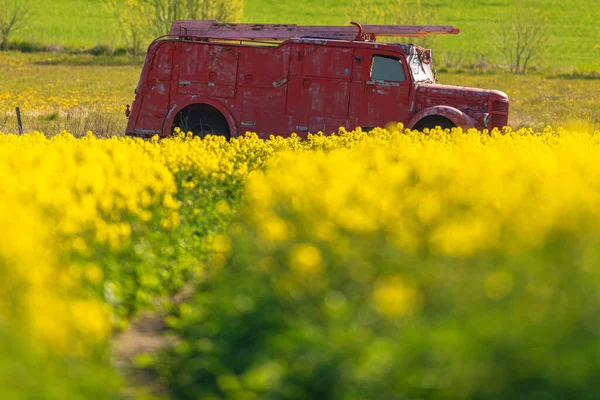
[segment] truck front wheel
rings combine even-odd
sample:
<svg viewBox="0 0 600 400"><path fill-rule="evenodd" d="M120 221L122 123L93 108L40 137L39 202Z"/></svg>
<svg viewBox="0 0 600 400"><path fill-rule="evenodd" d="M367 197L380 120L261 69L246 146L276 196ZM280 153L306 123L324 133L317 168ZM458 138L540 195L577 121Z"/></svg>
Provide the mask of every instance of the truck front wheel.
<svg viewBox="0 0 600 400"><path fill-rule="evenodd" d="M412 128L413 130L422 131L426 128L433 129L439 126L442 129L450 129L456 127L454 123L447 118L439 116L430 116L425 118L420 121Z"/></svg>
<svg viewBox="0 0 600 400"><path fill-rule="evenodd" d="M209 105L203 104L195 104L187 107L181 110L174 118L172 128L173 132L177 126L183 132L192 132L193 135L203 138L207 135L212 135L225 136L228 140L230 137L230 133L228 124L224 116L215 108Z"/></svg>

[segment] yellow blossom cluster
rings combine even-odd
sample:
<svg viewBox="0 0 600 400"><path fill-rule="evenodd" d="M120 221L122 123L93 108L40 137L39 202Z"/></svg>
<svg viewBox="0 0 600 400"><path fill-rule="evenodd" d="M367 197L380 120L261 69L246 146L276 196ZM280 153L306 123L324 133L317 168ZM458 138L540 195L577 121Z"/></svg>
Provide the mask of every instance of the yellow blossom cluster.
<svg viewBox="0 0 600 400"><path fill-rule="evenodd" d="M177 367L167 367L165 377L178 393L202 392L206 397L265 398L297 393L300 398L313 398L315 393L334 398L454 398L458 399L534 397L537 393L568 397L595 397L600 364L589 356L597 350L600 279L600 174L596 165L600 155L600 132L588 129L500 130L429 130L423 133L406 130L400 125L368 132L340 130L335 136L309 135L307 140L271 138L263 146L277 146L263 168L252 170L244 181L243 204L226 237L216 236L213 245L214 256L190 306L177 323L185 350L177 353ZM235 146L245 139L236 139L228 146ZM194 379L178 379L182 374Z"/></svg>
<svg viewBox="0 0 600 400"><path fill-rule="evenodd" d="M110 332L109 310L105 304L89 296L84 289L85 281L95 286L103 281L103 270L93 263L95 247L100 245L116 251L129 240L133 222L144 223L159 214L167 228L178 223L177 205L173 197L177 189L172 174L164 165L157 163L131 139L99 140L90 134L79 140L66 133L47 139L40 132L22 136L0 134L0 178L4 184L0 187L2 232L0 244L0 285L4 294L0 300L0 312L6 323L24 331L31 342L49 346L57 352L80 354L86 351L90 343L102 343ZM92 260L82 265L73 262L68 254L78 254Z"/></svg>
<svg viewBox="0 0 600 400"><path fill-rule="evenodd" d="M52 324L62 325L47 308L61 310L46 299L53 294L47 284L51 281L61 282L68 292L77 292L78 281L101 282L104 271L90 263L83 269L59 264L65 254L76 253L90 256L97 243L117 251L131 234L133 219L145 222L154 217L153 208L161 208L160 226L170 229L179 223L178 205L173 197L178 190L192 194L187 200L200 220L207 215L206 197L217 215L234 212L230 204L217 196L241 191L248 175L245 192L247 219L255 224L261 240L272 243L300 241L290 250L290 267L294 273L316 276L323 260L319 248L302 241L309 239L331 244L339 253L352 251L344 242L346 235L382 235L400 251L413 254L424 249L440 255L466 257L488 251L518 252L537 246L557 231L583 236L599 225L600 178L595 167L600 151L600 133L592 132L507 130L490 132L433 130L425 134L404 130L400 126L366 132L341 130L336 136L312 135L305 142L296 136L263 140L252 134L229 141L214 136L201 140L180 133L171 139L146 141L118 138L99 140L90 134L78 140L66 133L47 139L40 132L24 136L0 135L0 173L2 177L3 224L6 228L2 259L4 265L22 264L13 275L16 283L4 279L5 288L29 287L32 295L19 296L29 311L15 313L37 325L44 336L64 335L53 339L66 345L70 339L63 330L46 328ZM513 284L512 277L502 272L489 275L485 288L490 297L503 297ZM396 277L375 291L375 304L386 304L381 293L391 293L393 287L413 287ZM65 302L71 311L56 313L65 318L79 312L80 302ZM106 335L106 325L85 324L85 328ZM26 317L43 310L39 317ZM405 294L398 299L417 296ZM267 163L266 172L259 171Z"/></svg>
<svg viewBox="0 0 600 400"><path fill-rule="evenodd" d="M526 129L515 131L508 129L483 134L475 130L430 131L426 134L393 128L389 130L342 132L332 137L317 135L310 137L308 147L326 149L328 152L283 152L269 162L266 172L253 172L247 184L248 213L264 237L272 241L293 239L294 230L282 216L288 209L317 240L334 241L343 233L361 234L382 233L402 251L411 253L423 249L451 256L467 256L491 250L517 251L537 246L555 231L584 234L600 226L600 175L597 171L597 161L600 156L600 132L580 132L548 129L535 133Z"/></svg>
<svg viewBox="0 0 600 400"><path fill-rule="evenodd" d="M217 216L230 215L235 211L227 198L242 191L242 183L250 170L260 167L276 148L253 135L229 142L217 137L201 140L182 133L165 140L145 140L118 137L99 139L90 133L79 139L66 132L47 139L43 133L36 132L21 136L0 133L0 196L3 206L0 212L3 239L0 245L0 287L6 295L0 299L0 330L7 328L13 332L22 332L28 343L63 354L85 354L93 344L104 343L111 332L115 310L110 308L128 298L135 302L149 303L153 296L181 285L188 266L177 265L173 271L163 270L139 271L126 278L107 252L117 254L129 246L135 255L117 259L133 264L149 256L148 265L159 265L163 261L151 258L165 254L171 256L179 239L165 236L164 248L154 248L149 244L151 231L157 227L168 232L181 224L180 202L175 199L178 190L185 210L192 210L191 228L196 235L201 228L204 235L214 230L215 222L205 223L212 209ZM114 282L115 279L134 279L143 291L127 282ZM186 260L194 269L199 260L194 256ZM136 243L130 244L132 234L137 234ZM131 307L117 313L122 315L132 311ZM108 258L109 266L101 264Z"/></svg>
<svg viewBox="0 0 600 400"><path fill-rule="evenodd" d="M122 115L125 105L131 102L134 95L133 90L139 77L139 68L132 66L119 66L103 67L83 65L69 65L68 57L62 65L60 56L46 59L43 54L2 53L0 57L0 71L3 75L12 77L0 82L0 116L7 114L13 116L15 107L20 107L26 119L39 115L64 114L73 113L76 109L79 113L98 112ZM99 72L103 78L97 79Z"/></svg>
<svg viewBox="0 0 600 400"><path fill-rule="evenodd" d="M549 256L543 279L532 278L558 238L580 247L582 265L571 270L585 282L587 292L599 290L600 274L592 267L598 258L594 245L600 226L600 175L595 167L600 156L600 131L559 129L483 131L454 129L413 132L400 125L366 132L340 130L336 135L261 139L254 133L229 140L212 136L201 139L180 132L168 139L97 138L90 134L78 139L64 132L49 139L39 132L20 136L0 133L1 225L0 246L0 342L7 331L29 346L69 356L91 354L96 344L106 344L117 317L133 312L137 303L152 304L153 297L180 289L187 279L200 277L210 290L199 294L200 305L187 305L183 323L217 327L208 333L217 336L224 326L242 326L232 320L251 312L285 321L271 326L290 327L290 338L305 334L314 347L310 357L324 357L320 339L340 345L338 350L361 349L357 370L375 374L385 370L371 368L389 353L362 346L366 341L397 349L397 326L403 325L404 333L442 351L453 351L471 340L491 340L496 331L486 328L486 321L524 321L517 332L526 344L532 323L555 333L546 340L564 340L566 331L551 327L582 320L593 330L597 325L574 307L583 304L582 291L563 276L567 267ZM427 372L446 387L470 376L441 364ZM182 339L191 351L208 351L210 338L193 336L203 328ZM477 328L450 335L459 346L445 347L445 330L464 324ZM284 332L260 343L294 343ZM464 361L478 371L490 366L475 358ZM114 309L127 300L131 307L117 313ZM458 316L464 309L473 311L461 321ZM561 320L549 318L551 308ZM236 217L228 233L223 230ZM443 319L445 328L435 325Z"/></svg>

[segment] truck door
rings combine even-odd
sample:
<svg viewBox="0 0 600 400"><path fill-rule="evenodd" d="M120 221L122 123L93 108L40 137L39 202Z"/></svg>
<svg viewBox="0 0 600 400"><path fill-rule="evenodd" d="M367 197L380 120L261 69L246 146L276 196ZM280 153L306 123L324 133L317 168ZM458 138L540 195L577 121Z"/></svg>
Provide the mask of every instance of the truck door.
<svg viewBox="0 0 600 400"><path fill-rule="evenodd" d="M291 129L303 137L308 132L314 133L321 131L328 133L335 131L341 126L346 126L348 122L348 107L350 92L350 80L352 72L352 48L332 46L324 44L298 43L293 46L290 57L290 75L286 105L286 113L292 117L293 125Z"/></svg>
<svg viewBox="0 0 600 400"><path fill-rule="evenodd" d="M350 113L351 125L369 128L384 126L390 122L400 122L407 123L410 116L410 103L409 99L411 79L406 64L406 60L402 55L391 52L384 52L360 49L355 52L354 63L354 71L351 95Z"/></svg>

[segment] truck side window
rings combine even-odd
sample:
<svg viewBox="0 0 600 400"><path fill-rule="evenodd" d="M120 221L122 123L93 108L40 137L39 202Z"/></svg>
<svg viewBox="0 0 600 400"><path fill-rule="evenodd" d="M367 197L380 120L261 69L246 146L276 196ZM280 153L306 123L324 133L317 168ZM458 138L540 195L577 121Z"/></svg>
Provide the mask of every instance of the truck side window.
<svg viewBox="0 0 600 400"><path fill-rule="evenodd" d="M401 60L395 57L378 55L374 55L372 59L371 70L371 80L377 81L381 80L383 81L404 82L406 79L405 72Z"/></svg>

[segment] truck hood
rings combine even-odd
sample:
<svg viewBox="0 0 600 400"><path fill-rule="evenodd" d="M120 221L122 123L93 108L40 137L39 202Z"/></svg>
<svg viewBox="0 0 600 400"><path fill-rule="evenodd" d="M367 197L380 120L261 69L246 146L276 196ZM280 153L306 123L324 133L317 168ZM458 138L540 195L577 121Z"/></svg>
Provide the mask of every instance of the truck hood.
<svg viewBox="0 0 600 400"><path fill-rule="evenodd" d="M479 112L483 111L483 107L488 103L491 93L496 91L491 90L458 86L428 83L418 85L416 89L416 96L417 104L424 108L436 105L445 105L457 108L463 111L472 111Z"/></svg>

